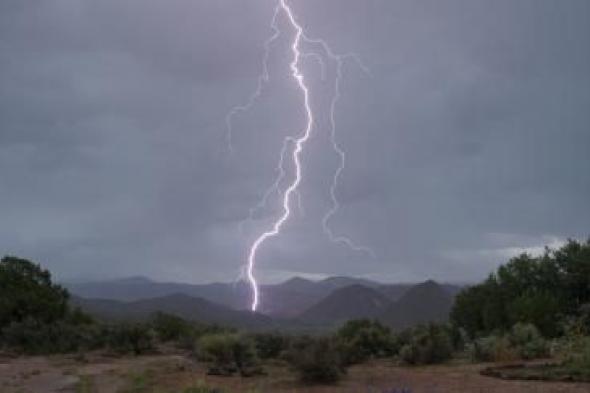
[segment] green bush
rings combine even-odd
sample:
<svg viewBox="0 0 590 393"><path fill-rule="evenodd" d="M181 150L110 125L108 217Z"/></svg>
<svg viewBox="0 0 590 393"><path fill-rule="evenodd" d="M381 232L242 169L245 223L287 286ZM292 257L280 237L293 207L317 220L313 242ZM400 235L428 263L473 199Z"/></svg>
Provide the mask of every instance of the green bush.
<svg viewBox="0 0 590 393"><path fill-rule="evenodd" d="M506 336L500 336L490 335L492 336L483 337L475 340L468 346L468 350L471 360L475 362L492 362L509 361L518 359L519 355Z"/></svg>
<svg viewBox="0 0 590 393"><path fill-rule="evenodd" d="M28 354L42 354L65 353L98 348L101 344L100 337L101 336L99 326L90 324L80 325L75 325L67 321L58 321L51 324L43 323L31 318L28 318L22 321L13 322L2 330L2 340L5 347L11 350Z"/></svg>
<svg viewBox="0 0 590 393"><path fill-rule="evenodd" d="M564 364L572 374L590 377L590 336L577 338L571 347L570 351L567 354Z"/></svg>
<svg viewBox="0 0 590 393"><path fill-rule="evenodd" d="M548 355L549 349L547 342L541 335L538 330L534 325L530 324L517 323L513 327L507 337L511 345L521 359L531 359L540 358Z"/></svg>
<svg viewBox="0 0 590 393"><path fill-rule="evenodd" d="M392 333L390 329L377 321L364 319L362 320L353 320L348 322L339 329L336 334L340 351L343 358L344 363L349 365L353 364L360 363L370 358L381 358L391 356L398 352L398 343L396 338Z"/></svg>
<svg viewBox="0 0 590 393"><path fill-rule="evenodd" d="M538 330L534 325L518 323L512 328L508 334L502 335L492 335L474 340L469 347L469 352L473 361L507 361L521 359L525 360L539 358L549 355L549 346L547 342L540 334Z"/></svg>
<svg viewBox="0 0 590 393"><path fill-rule="evenodd" d="M193 340L195 339L196 333L195 329L191 323L177 316L159 312L154 315L152 319L151 324L159 340L163 342Z"/></svg>
<svg viewBox="0 0 590 393"><path fill-rule="evenodd" d="M201 360L210 363L209 373L217 375L231 375L237 371L243 376L250 376L261 372L255 348L253 341L245 336L233 333L218 333L203 336L198 340L197 347L197 357Z"/></svg>
<svg viewBox="0 0 590 393"><path fill-rule="evenodd" d="M469 356L472 362L485 362L494 361L494 350L496 344L497 336L491 335L492 336L482 337L474 340L467 345L466 349Z"/></svg>
<svg viewBox="0 0 590 393"><path fill-rule="evenodd" d="M335 340L327 337L315 338L303 337L293 341L286 357L286 358L302 382L309 383L329 384L337 382L346 371Z"/></svg>
<svg viewBox="0 0 590 393"><path fill-rule="evenodd" d="M155 350L155 335L149 325L141 323L119 323L105 328L105 344L112 350L121 354L130 353L138 355Z"/></svg>
<svg viewBox="0 0 590 393"><path fill-rule="evenodd" d="M426 326L419 326L410 330L410 334L406 333L404 339L406 341L402 346L400 350L399 356L405 363L413 365L441 363L451 358L453 350L450 335L448 329L444 326L435 324L431 324Z"/></svg>
<svg viewBox="0 0 590 393"><path fill-rule="evenodd" d="M580 306L579 311L579 319L581 327L581 331L586 335L590 335L590 303L587 303Z"/></svg>
<svg viewBox="0 0 590 393"><path fill-rule="evenodd" d="M257 353L261 359L275 359L280 357L282 353L288 349L290 341L288 336L280 333L258 333L251 336L255 344Z"/></svg>
<svg viewBox="0 0 590 393"><path fill-rule="evenodd" d="M187 334L181 334L175 341L178 347L185 349L190 350L194 353L198 352L197 351L197 345L200 338L206 335L219 334L223 334L236 333L235 329L231 328L224 327L214 324L212 325L192 322L190 332L187 332Z"/></svg>

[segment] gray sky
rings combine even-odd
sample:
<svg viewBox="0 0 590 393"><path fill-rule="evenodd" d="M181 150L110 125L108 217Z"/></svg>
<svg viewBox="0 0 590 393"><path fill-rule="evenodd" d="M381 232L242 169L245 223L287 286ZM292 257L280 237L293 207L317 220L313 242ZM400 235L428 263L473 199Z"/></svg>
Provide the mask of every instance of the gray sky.
<svg viewBox="0 0 590 393"><path fill-rule="evenodd" d="M267 283L295 275L358 275L388 281L440 280L461 281L480 279L509 256L524 250L536 252L545 244L556 246L567 237L586 238L590 233L590 2L583 0L402 0L292 0L292 8L310 36L324 38L338 53L355 52L371 70L367 76L353 62L345 65L341 99L337 109L338 139L348 157L337 193L342 206L332 221L333 230L375 250L375 259L329 242L321 230L321 217L330 208L329 181L338 161L328 142L327 103L332 73L322 80L319 64L311 57L302 62L311 91L316 123L303 157L302 212L296 208L281 237L263 245L257 273ZM301 98L288 76L290 30L286 30L273 45L269 61L270 79L251 111L234 116L233 156L227 150L225 116L234 105L245 102L256 86L265 38L269 38L274 1L206 0L64 0L38 1L4 0L0 4L0 253L14 254L40 261L62 279L106 278L133 275L190 282L231 281L237 277L251 241L280 213L277 195L249 221L240 225L273 181L283 137L299 133L303 126Z"/></svg>

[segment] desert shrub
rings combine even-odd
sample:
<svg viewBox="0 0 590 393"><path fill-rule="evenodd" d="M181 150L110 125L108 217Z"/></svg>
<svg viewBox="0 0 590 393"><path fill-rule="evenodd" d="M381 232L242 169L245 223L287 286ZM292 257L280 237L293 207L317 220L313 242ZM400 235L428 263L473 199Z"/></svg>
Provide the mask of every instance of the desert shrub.
<svg viewBox="0 0 590 393"><path fill-rule="evenodd" d="M565 316L560 320L560 330L561 336L568 338L575 337L586 336L590 336L590 302L581 306L577 315L573 315Z"/></svg>
<svg viewBox="0 0 590 393"><path fill-rule="evenodd" d="M121 323L105 328L105 344L112 350L121 354L130 353L138 355L155 350L155 334L149 325L141 323Z"/></svg>
<svg viewBox="0 0 590 393"><path fill-rule="evenodd" d="M451 341L452 347L455 351L461 351L465 349L466 345L469 341L468 333L464 329L453 324L450 324L448 328L449 336Z"/></svg>
<svg viewBox="0 0 590 393"><path fill-rule="evenodd" d="M249 376L261 372L254 343L250 338L239 334L231 333L217 333L203 336L198 340L197 347L197 357L201 360L210 363L209 373L219 375L231 375L237 371L243 376Z"/></svg>
<svg viewBox="0 0 590 393"><path fill-rule="evenodd" d="M206 335L200 338L197 343L197 358L210 364L210 372L217 374L225 374L230 375L237 371L237 368L234 361L233 350L233 344L236 339L234 335L218 334L213 334L209 335Z"/></svg>
<svg viewBox="0 0 590 393"><path fill-rule="evenodd" d="M495 360L495 352L497 341L499 340L499 336L491 335L490 336L482 337L474 340L468 344L467 349L469 356L473 362L489 362Z"/></svg>
<svg viewBox="0 0 590 393"><path fill-rule="evenodd" d="M511 329L509 333L502 335L492 335L474 340L469 346L469 352L473 361L493 361L497 362L502 361L507 361L519 359L532 359L547 356L549 352L549 346L547 342L540 334L538 330L534 325L518 323Z"/></svg>
<svg viewBox="0 0 590 393"><path fill-rule="evenodd" d="M494 335L483 337L475 340L468 346L468 350L471 360L475 362L492 362L509 361L518 359L519 355L516 350L511 344L507 337L502 335L498 336Z"/></svg>
<svg viewBox="0 0 590 393"><path fill-rule="evenodd" d="M530 359L539 358L548 355L548 345L545 339L541 335L538 330L534 325L530 324L517 323L513 327L507 337L511 347L514 348L519 357L523 359Z"/></svg>
<svg viewBox="0 0 590 393"><path fill-rule="evenodd" d="M590 336L586 336L584 337L578 337L572 344L564 362L564 366L568 369L571 374L590 377Z"/></svg>
<svg viewBox="0 0 590 393"><path fill-rule="evenodd" d="M44 354L73 352L82 349L90 349L96 347L97 338L98 334L95 330L93 326L77 326L64 321L59 321L51 324L41 323L31 318L17 322L13 322L2 330L2 334L4 346L9 349L28 354Z"/></svg>
<svg viewBox="0 0 590 393"><path fill-rule="evenodd" d="M447 327L435 324L431 324L426 326L419 326L412 329L404 335L405 344L401 347L399 355L404 362L411 365L441 363L451 358L453 349L451 339Z"/></svg>
<svg viewBox="0 0 590 393"><path fill-rule="evenodd" d="M206 324L194 322L190 324L191 326L190 331L185 334L180 335L175 341L178 347L192 351L193 353L197 353L198 349L197 346L200 338L207 335L218 334L227 334L236 333L235 329L214 324Z"/></svg>
<svg viewBox="0 0 590 393"><path fill-rule="evenodd" d="M586 316L582 314L579 318L569 318L563 322L563 337L553 341L552 350L552 356L561 360L565 369L572 375L578 377L584 377L584 379L590 380L590 336L585 326Z"/></svg>
<svg viewBox="0 0 590 393"><path fill-rule="evenodd" d="M159 340L163 342L178 341L183 340L186 338L194 340L195 336L195 330L192 324L185 320L177 316L169 314L157 312L152 319L151 324Z"/></svg>
<svg viewBox="0 0 590 393"><path fill-rule="evenodd" d="M398 348L398 344L396 338L389 328L376 321L364 319L365 320L353 320L348 322L337 331L336 335L343 362L348 365L360 363L372 357L379 358L391 356L397 352Z"/></svg>
<svg viewBox="0 0 590 393"><path fill-rule="evenodd" d="M581 327L581 331L586 335L590 335L590 303L587 303L580 306L579 311L579 319Z"/></svg>
<svg viewBox="0 0 590 393"><path fill-rule="evenodd" d="M345 372L345 368L335 340L328 337L313 338L309 337L302 337L293 341L290 348L285 357L295 371L302 382L309 383L329 384L337 382Z"/></svg>
<svg viewBox="0 0 590 393"><path fill-rule="evenodd" d="M289 348L289 337L280 333L258 333L251 336L255 344L256 350L261 359L274 359L279 358L281 354Z"/></svg>

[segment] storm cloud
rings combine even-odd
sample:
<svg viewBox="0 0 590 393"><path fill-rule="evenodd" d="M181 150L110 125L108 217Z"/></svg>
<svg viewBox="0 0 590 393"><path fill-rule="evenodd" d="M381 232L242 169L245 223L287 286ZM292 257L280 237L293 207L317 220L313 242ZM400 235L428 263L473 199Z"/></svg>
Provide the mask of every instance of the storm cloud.
<svg viewBox="0 0 590 393"><path fill-rule="evenodd" d="M313 137L302 158L305 178L301 186L302 212L297 208L283 235L264 246L257 271L263 281L275 281L294 275L356 275L390 281L438 280L461 281L478 280L510 256L522 251L539 252L544 245L558 246L564 239L590 236L590 2L583 0L500 0L494 1L438 0L292 0L292 6L310 36L324 38L338 53L355 52L371 71L367 75L353 62L345 63L342 96L337 109L338 140L348 156L337 192L342 207L330 223L335 231L375 250L375 259L329 242L321 230L321 217L329 208L329 181L338 161L328 142L329 129L325 109L329 87L313 58L303 61L317 115ZM244 221L273 181L283 137L299 133L303 124L301 98L289 79L288 30L273 45L269 62L270 80L251 110L233 117L233 154L228 151L225 117L234 105L244 103L256 87L265 39L269 38L274 1L202 0L78 0L31 1L9 0L0 3L0 252L35 259L66 280L145 275L156 279L195 282L236 279L250 243L280 210L276 195L248 221Z"/></svg>

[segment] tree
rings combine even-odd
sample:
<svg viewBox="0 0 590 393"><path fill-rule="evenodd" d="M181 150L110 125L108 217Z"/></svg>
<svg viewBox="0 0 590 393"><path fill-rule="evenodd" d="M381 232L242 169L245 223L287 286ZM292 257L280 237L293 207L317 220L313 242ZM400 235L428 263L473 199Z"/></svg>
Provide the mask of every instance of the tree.
<svg viewBox="0 0 590 393"><path fill-rule="evenodd" d="M513 324L522 323L530 323L537 327L541 333L546 336L551 337L557 335L559 319L555 317L561 313L561 308L558 301L554 295L548 292L547 291L529 291L514 299L508 306L507 310L509 319Z"/></svg>
<svg viewBox="0 0 590 393"><path fill-rule="evenodd" d="M562 296L565 301L565 308L568 313L578 313L582 305L590 302L590 239L588 239L585 244L571 240L564 246L553 253L553 258L559 270Z"/></svg>
<svg viewBox="0 0 590 393"><path fill-rule="evenodd" d="M59 285L53 284L49 271L43 270L40 266L22 258L7 256L0 261L0 330L12 323L18 323L27 320L34 321L41 324L49 324L65 318L68 313L68 303L69 295L66 289Z"/></svg>
<svg viewBox="0 0 590 393"><path fill-rule="evenodd" d="M511 259L485 281L462 291L457 297L451 313L451 320L455 325L464 329L471 338L496 332L506 332L516 323L531 323L537 327L543 335L552 337L559 333L559 321L564 318L580 316L583 304L590 302L590 240L582 243L570 239L567 244L556 250L546 249L545 254L537 258L524 254Z"/></svg>

